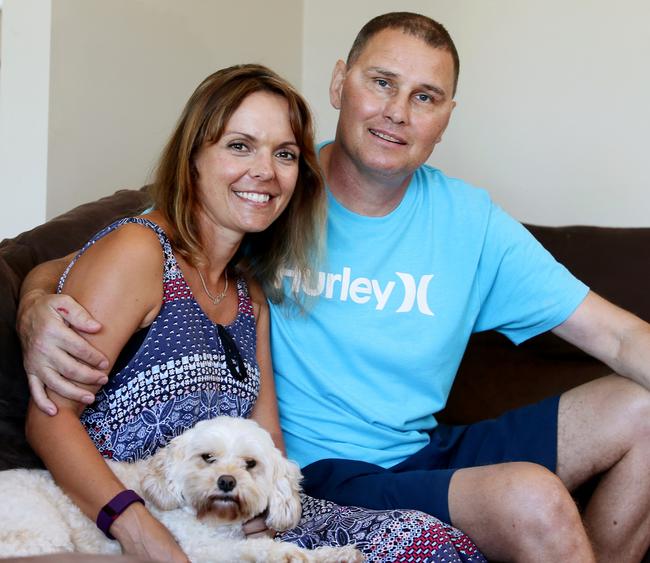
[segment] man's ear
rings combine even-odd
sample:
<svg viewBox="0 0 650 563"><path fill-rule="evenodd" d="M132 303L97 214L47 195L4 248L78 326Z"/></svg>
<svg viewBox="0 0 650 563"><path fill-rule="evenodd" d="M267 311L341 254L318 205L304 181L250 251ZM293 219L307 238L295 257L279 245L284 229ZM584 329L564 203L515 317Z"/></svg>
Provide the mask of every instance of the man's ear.
<svg viewBox="0 0 650 563"><path fill-rule="evenodd" d="M333 70L329 90L330 98L330 102L333 107L338 110L341 106L341 96L342 88L347 72L347 66L344 61L338 60Z"/></svg>
<svg viewBox="0 0 650 563"><path fill-rule="evenodd" d="M452 99L451 104L451 105L447 119L443 129L441 130L437 139L436 139L434 144L439 144L442 140L443 135L446 130L450 120L452 112L456 106L456 101Z"/></svg>

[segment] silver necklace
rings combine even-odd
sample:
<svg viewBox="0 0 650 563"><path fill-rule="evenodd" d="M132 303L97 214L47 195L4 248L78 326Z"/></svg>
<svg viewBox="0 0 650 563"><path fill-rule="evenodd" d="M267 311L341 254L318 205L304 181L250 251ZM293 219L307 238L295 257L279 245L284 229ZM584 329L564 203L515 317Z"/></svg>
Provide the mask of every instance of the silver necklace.
<svg viewBox="0 0 650 563"><path fill-rule="evenodd" d="M218 305L222 301L226 295L228 288L228 282L227 269L224 270L225 284L223 291L217 295L213 296L208 289L206 283L202 274L199 268L196 269L199 275L204 291L209 298L212 302L214 306Z"/></svg>

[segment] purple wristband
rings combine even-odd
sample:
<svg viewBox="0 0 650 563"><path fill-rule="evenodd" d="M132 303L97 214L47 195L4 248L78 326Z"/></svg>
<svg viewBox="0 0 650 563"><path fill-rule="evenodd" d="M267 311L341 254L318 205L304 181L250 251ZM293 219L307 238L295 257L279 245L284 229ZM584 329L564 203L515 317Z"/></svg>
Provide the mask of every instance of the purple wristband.
<svg viewBox="0 0 650 563"><path fill-rule="evenodd" d="M111 526L116 519L132 504L136 502L141 502L144 506L145 502L134 490L124 490L111 499L99 512L96 521L97 527L111 540L116 539L109 532Z"/></svg>

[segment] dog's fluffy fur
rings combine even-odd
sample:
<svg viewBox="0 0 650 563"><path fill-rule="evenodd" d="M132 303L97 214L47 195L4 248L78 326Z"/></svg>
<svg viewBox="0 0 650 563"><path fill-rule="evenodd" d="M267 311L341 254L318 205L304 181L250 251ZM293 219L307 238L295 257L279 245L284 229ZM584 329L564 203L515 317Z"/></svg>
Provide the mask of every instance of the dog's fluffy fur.
<svg viewBox="0 0 650 563"><path fill-rule="evenodd" d="M339 548L324 547L308 551L292 544L266 539L245 539L242 528L244 522L266 510L268 527L280 531L296 526L301 510L299 494L300 471L296 465L285 458L274 446L268 433L251 420L227 417L200 422L192 429L177 437L150 458L134 463L107 462L126 487L137 491L147 502L148 508L172 533L193 562L239 562L309 561L354 562L363 560L362 554L350 546ZM18 469L0 472L0 557L72 551L92 553L120 553L119 543L107 539L58 487L47 471Z"/></svg>

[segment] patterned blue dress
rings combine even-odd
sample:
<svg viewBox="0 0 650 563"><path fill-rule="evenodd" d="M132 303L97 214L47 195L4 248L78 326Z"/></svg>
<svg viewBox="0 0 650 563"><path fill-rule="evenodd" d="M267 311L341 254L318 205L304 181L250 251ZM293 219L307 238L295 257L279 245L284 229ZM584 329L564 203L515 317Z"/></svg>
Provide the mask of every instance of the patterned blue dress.
<svg viewBox="0 0 650 563"><path fill-rule="evenodd" d="M159 313L151 325L135 334L120 354L107 384L97 393L95 402L83 411L80 420L103 457L123 461L132 461L145 458L199 421L221 415L250 417L259 390L260 375L256 357L256 333L252 302L244 278L237 279L238 311L235 321L224 327L210 320L196 301L177 264L169 239L158 225L144 218L126 218L109 225L90 240L70 264L59 281L58 292L62 291L67 276L77 259L96 241L126 223L136 223L156 231L164 253L163 303ZM466 535L431 516L412 510L372 510L355 507L344 507L302 495L303 513L298 527L280 534L279 539L312 548L322 545L339 546L354 542L370 562L464 562L486 561Z"/></svg>

